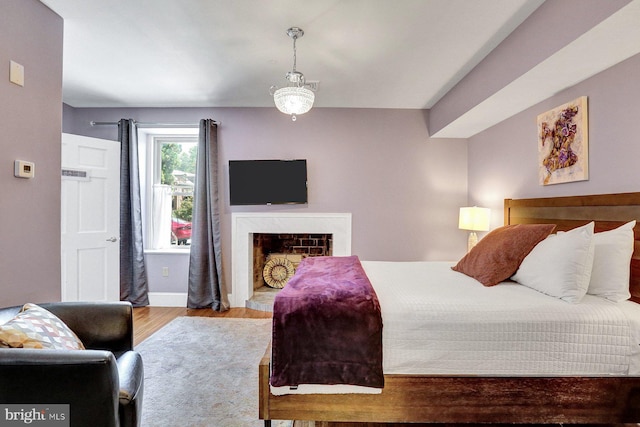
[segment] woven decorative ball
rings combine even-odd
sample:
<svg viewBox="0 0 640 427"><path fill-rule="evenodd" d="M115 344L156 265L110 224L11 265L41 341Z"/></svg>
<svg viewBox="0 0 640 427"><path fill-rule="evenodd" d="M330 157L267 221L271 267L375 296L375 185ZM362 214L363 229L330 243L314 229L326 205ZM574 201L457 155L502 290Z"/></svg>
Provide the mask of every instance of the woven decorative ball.
<svg viewBox="0 0 640 427"><path fill-rule="evenodd" d="M273 288L283 288L291 277L294 275L295 270L293 264L285 258L275 257L266 262L263 272L263 276L267 285Z"/></svg>

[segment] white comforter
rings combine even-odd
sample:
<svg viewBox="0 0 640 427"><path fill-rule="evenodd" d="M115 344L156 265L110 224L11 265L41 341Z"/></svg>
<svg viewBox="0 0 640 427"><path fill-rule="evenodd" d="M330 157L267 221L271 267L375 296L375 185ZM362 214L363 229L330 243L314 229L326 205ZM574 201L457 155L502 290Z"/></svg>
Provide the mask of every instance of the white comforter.
<svg viewBox="0 0 640 427"><path fill-rule="evenodd" d="M361 262L378 296L382 308L384 369L385 374L470 374L493 375L640 375L640 305L630 302L615 303L588 295L578 304L571 304L512 282L505 282L493 287L485 287L475 280L450 269L453 263L437 262Z"/></svg>

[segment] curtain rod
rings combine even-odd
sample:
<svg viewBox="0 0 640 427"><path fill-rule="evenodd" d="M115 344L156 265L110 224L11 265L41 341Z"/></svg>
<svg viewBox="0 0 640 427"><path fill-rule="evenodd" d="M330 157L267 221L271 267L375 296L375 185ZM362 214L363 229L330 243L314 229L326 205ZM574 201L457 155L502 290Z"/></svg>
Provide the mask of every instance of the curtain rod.
<svg viewBox="0 0 640 427"><path fill-rule="evenodd" d="M135 124L139 126L146 127L158 126L161 127L198 127L200 123L152 123L138 122L134 121ZM102 122L90 121L90 126L103 126L107 125L110 126L115 125L119 125L119 122ZM214 120L214 123L219 125L222 123Z"/></svg>

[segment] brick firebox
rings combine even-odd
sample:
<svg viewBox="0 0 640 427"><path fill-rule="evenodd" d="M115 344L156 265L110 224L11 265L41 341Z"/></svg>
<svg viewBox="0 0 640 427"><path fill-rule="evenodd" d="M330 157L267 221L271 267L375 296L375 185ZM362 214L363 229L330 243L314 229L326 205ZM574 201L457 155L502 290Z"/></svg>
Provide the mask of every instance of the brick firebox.
<svg viewBox="0 0 640 427"><path fill-rule="evenodd" d="M254 290L266 285L262 273L269 254L284 254L297 255L302 257L315 256L328 256L332 255L332 234L288 234L266 233L253 233L253 288Z"/></svg>

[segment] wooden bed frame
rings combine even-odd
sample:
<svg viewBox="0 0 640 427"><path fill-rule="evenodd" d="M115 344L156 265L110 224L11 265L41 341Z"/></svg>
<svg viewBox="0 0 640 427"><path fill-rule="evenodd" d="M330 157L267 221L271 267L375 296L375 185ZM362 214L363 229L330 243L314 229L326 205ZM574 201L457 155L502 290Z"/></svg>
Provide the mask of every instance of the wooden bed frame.
<svg viewBox="0 0 640 427"><path fill-rule="evenodd" d="M269 380L270 347L259 363L259 416L268 427L270 420L315 420L319 426L385 425L392 423L450 423L597 424L640 423L640 377L494 377L435 375L385 375L385 386L381 394L317 395L293 395L275 396L270 393ZM601 195L524 199L505 199L504 206L505 224L540 223L557 223L557 230L567 230L595 220L596 232L613 229L633 219L640 221L640 192ZM640 224L634 229L635 247L631 265L630 287L633 301L640 303Z"/></svg>

